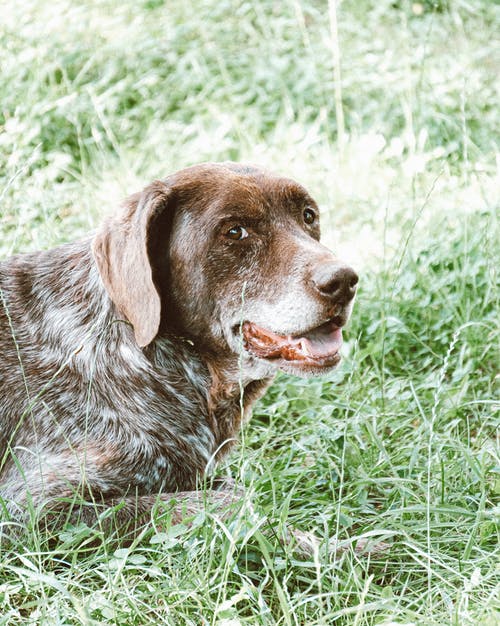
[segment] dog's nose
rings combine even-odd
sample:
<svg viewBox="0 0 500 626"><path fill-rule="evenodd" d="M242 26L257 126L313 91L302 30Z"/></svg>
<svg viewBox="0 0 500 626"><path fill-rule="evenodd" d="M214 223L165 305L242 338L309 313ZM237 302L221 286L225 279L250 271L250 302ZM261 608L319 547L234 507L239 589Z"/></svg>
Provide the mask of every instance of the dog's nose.
<svg viewBox="0 0 500 626"><path fill-rule="evenodd" d="M314 269L312 276L312 280L317 290L324 296L341 303L347 303L353 298L356 292L356 286L358 282L358 277L354 270L347 266L341 266L333 264L323 264Z"/></svg>

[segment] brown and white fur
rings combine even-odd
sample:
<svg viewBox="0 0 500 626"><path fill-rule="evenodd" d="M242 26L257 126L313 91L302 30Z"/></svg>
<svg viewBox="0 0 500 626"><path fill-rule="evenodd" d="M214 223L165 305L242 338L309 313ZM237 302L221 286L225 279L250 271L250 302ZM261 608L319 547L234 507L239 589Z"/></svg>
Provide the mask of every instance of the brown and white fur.
<svg viewBox="0 0 500 626"><path fill-rule="evenodd" d="M228 163L196 165L155 182L127 200L118 215L107 220L94 237L47 251L12 257L0 263L0 494L10 513L21 520L29 498L37 510L66 510L68 499L79 493L80 505L70 518L94 523L97 510L123 502L116 515L123 526L144 518L158 499L168 501L175 496L182 505L174 515L197 510L200 500L195 488L208 469L229 451L251 406L264 392L279 369L299 375L318 375L338 365L341 328L349 317L357 280L356 274L319 243L318 206L300 184L255 168ZM228 487L210 493L222 508L232 497Z"/></svg>

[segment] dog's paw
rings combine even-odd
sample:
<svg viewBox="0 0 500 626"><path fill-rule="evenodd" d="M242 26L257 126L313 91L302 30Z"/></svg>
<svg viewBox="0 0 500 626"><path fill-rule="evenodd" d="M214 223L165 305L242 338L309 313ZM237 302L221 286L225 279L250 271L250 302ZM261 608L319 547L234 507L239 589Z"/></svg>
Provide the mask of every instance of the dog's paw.
<svg viewBox="0 0 500 626"><path fill-rule="evenodd" d="M352 550L357 556L377 555L385 553L389 551L391 546L388 542L380 540L377 536L356 538L339 541L335 538L331 538L326 542L317 537L314 533L301 531L294 528L288 528L285 533L284 538L282 542L285 547L289 547L295 555L306 558L321 557L335 554L339 556Z"/></svg>
<svg viewBox="0 0 500 626"><path fill-rule="evenodd" d="M320 540L314 533L307 531L302 531L292 528L294 529L287 529L285 540L286 544L291 547L293 553L300 557L311 558L319 554L320 546Z"/></svg>
<svg viewBox="0 0 500 626"><path fill-rule="evenodd" d="M365 555L366 554L379 554L387 552L390 550L391 546L388 542L371 539L360 539L356 541L354 549L357 554Z"/></svg>

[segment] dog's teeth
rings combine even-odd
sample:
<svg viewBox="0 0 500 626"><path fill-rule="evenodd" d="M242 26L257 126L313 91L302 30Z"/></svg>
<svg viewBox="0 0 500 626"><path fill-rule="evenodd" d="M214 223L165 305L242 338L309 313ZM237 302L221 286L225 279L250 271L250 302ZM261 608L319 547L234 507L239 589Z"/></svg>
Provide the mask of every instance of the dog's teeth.
<svg viewBox="0 0 500 626"><path fill-rule="evenodd" d="M300 341L299 345L301 352L302 352L307 356L313 356L313 355L309 347L309 343L308 341L304 339Z"/></svg>

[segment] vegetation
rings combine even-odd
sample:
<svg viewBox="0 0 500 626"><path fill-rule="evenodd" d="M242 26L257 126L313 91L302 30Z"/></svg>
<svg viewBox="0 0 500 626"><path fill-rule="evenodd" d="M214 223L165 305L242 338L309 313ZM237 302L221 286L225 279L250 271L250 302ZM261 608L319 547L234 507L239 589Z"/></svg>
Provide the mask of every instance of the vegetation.
<svg viewBox="0 0 500 626"><path fill-rule="evenodd" d="M303 181L322 205L324 241L354 263L362 278L342 368L327 378L304 381L281 375L257 408L239 447L220 472L230 473L247 485L248 497L233 520L225 525L208 510L188 528L154 520L134 546L120 549L88 528L66 528L53 546L41 532L27 531L15 546L0 547L0 624L344 625L494 625L499 620L498 585L498 412L494 390L498 361L498 101L494 86L499 72L494 43L500 16L499 4L486 0L342 0L295 0L288 2L221 0L24 1L5 0L0 23L0 256L51 246L87 232L126 195L156 177L201 160L249 160ZM321 541L313 558L303 558L279 543L287 525L314 532ZM383 553L334 552L334 544L363 538L390 544Z"/></svg>

